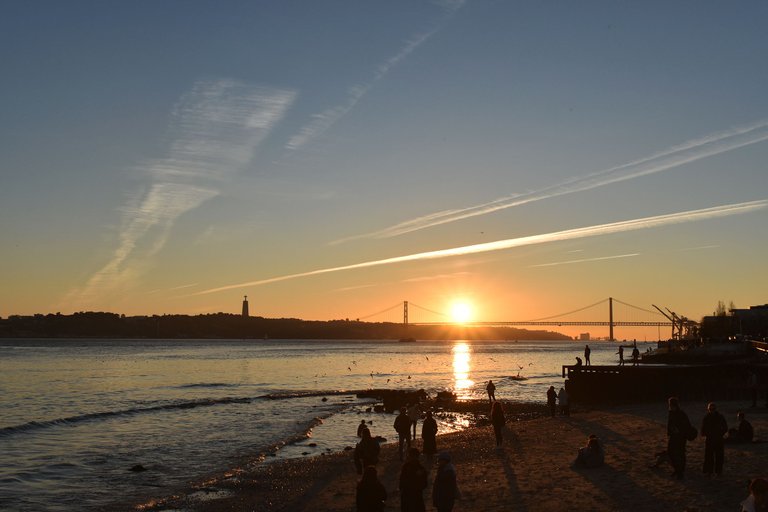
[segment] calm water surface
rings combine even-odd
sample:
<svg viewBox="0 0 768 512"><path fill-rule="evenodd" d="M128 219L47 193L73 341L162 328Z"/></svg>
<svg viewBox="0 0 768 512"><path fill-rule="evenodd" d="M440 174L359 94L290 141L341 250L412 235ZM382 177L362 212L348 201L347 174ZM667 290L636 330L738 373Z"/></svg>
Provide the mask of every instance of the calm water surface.
<svg viewBox="0 0 768 512"><path fill-rule="evenodd" d="M491 342L467 341L400 343L394 341L212 340L0 340L0 509L27 511L100 510L165 496L199 479L254 460L260 453L276 453L278 458L299 457L340 450L355 443L356 425L363 419L373 422L372 433L392 438L392 416L365 412L370 402L356 399L353 391L370 388L423 389L430 393L448 389L467 399L484 397L487 379L496 382L498 399L530 402L541 401L549 385L561 386L561 365L573 363L583 352L582 342ZM591 342L593 364L615 364L617 344ZM440 432L463 428L462 419L440 422ZM128 471L136 463L148 469L144 472ZM507 378L519 374L528 380L518 381Z"/></svg>

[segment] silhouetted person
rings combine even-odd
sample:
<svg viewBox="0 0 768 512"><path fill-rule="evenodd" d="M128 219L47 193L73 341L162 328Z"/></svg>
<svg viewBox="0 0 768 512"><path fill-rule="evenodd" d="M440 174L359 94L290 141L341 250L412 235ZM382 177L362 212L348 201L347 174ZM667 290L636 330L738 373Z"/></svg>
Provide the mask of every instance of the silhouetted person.
<svg viewBox="0 0 768 512"><path fill-rule="evenodd" d="M625 364L624 357L624 348L623 346L619 346L619 349L617 353L619 356L619 366L623 366Z"/></svg>
<svg viewBox="0 0 768 512"><path fill-rule="evenodd" d="M640 353L638 347L635 345L632 351L632 356L633 366L638 366L639 364L639 359Z"/></svg>
<svg viewBox="0 0 768 512"><path fill-rule="evenodd" d="M558 401L560 406L561 414L564 416L570 416L569 395L565 387L561 387L558 393Z"/></svg>
<svg viewBox="0 0 768 512"><path fill-rule="evenodd" d="M398 435L399 441L399 457L402 462L403 459L404 448L410 448L411 442L411 437L410 433L411 421L407 414L406 408L402 407L399 414L396 418L393 425Z"/></svg>
<svg viewBox="0 0 768 512"><path fill-rule="evenodd" d="M557 394L555 390L554 386L550 386L547 392L547 404L550 410L551 417L554 417L556 413L556 404Z"/></svg>
<svg viewBox="0 0 768 512"><path fill-rule="evenodd" d="M407 413L411 423L412 431L412 438L414 439L416 438L417 424L418 420L420 417L420 409L418 403L414 403L408 407Z"/></svg>
<svg viewBox="0 0 768 512"><path fill-rule="evenodd" d="M581 367L583 364L582 360L579 356L575 357L576 361L576 367Z"/></svg>
<svg viewBox="0 0 768 512"><path fill-rule="evenodd" d="M432 501L438 512L451 512L459 493L457 482L456 470L451 461L450 453L442 452L438 457L438 466L435 477L432 495Z"/></svg>
<svg viewBox="0 0 768 512"><path fill-rule="evenodd" d="M596 435L592 434L589 437L586 445L578 450L577 457L573 465L586 468L592 468L602 466L604 463L604 450L602 444Z"/></svg>
<svg viewBox="0 0 768 512"><path fill-rule="evenodd" d="M486 389L490 401L495 401L495 391L496 387L492 381L493 380L489 380Z"/></svg>
<svg viewBox="0 0 768 512"><path fill-rule="evenodd" d="M737 414L737 427L729 429L728 435L726 438L726 443L752 443L754 436L754 431L750 422L745 419L745 414L740 410Z"/></svg>
<svg viewBox="0 0 768 512"><path fill-rule="evenodd" d="M502 430L505 423L505 418L502 405L499 401L493 401L491 409L491 421L494 431L496 443L496 447L501 447L503 439Z"/></svg>
<svg viewBox="0 0 768 512"><path fill-rule="evenodd" d="M367 429L368 429L365 420L361 420L361 422L358 426L357 431L357 437L362 437L362 430Z"/></svg>
<svg viewBox="0 0 768 512"><path fill-rule="evenodd" d="M741 512L764 512L768 510L768 480L761 478L756 478L751 481L749 487L750 494L745 500L741 502Z"/></svg>
<svg viewBox="0 0 768 512"><path fill-rule="evenodd" d="M357 444L354 450L354 460L358 475L362 473L363 468L377 464L380 450L380 445L372 436L369 429L366 428L362 430L361 439Z"/></svg>
<svg viewBox="0 0 768 512"><path fill-rule="evenodd" d="M584 353L585 363L587 365L591 365L590 359L591 351L590 347L587 345L585 345Z"/></svg>
<svg viewBox="0 0 768 512"><path fill-rule="evenodd" d="M386 490L378 479L376 468L372 466L368 466L364 470L361 480L358 482L356 492L356 508L357 512L384 512L384 502L387 497Z"/></svg>
<svg viewBox="0 0 768 512"><path fill-rule="evenodd" d="M707 407L708 411L703 418L701 428L701 436L705 438L705 453L704 458L703 471L707 476L711 476L713 472L718 476L722 474L724 459L724 436L728 431L726 419L718 412L714 403L710 402Z"/></svg>
<svg viewBox="0 0 768 512"><path fill-rule="evenodd" d="M683 479L686 463L686 446L687 440L692 428L693 428L686 413L680 409L678 400L675 396L668 399L668 409L669 407L667 426L668 444L667 451L673 470L672 476L679 479Z"/></svg>
<svg viewBox="0 0 768 512"><path fill-rule="evenodd" d="M400 476L399 485L401 501L401 511L406 512L425 512L425 507L423 497L423 491L427 486L427 471L422 465L419 460L419 452L417 448L409 448L406 461L402 466Z"/></svg>
<svg viewBox="0 0 768 512"><path fill-rule="evenodd" d="M436 436L438 429L436 420L434 419L431 411L428 411L422 425L423 452L428 455L433 455L436 451Z"/></svg>

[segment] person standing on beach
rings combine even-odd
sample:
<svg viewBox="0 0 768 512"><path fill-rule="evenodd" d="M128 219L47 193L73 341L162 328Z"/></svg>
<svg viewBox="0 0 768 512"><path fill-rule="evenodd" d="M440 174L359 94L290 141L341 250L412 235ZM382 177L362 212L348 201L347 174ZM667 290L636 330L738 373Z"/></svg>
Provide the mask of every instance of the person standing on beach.
<svg viewBox="0 0 768 512"><path fill-rule="evenodd" d="M399 441L399 457L402 462L403 456L404 448L410 448L411 442L411 421L407 414L407 409L403 406L400 410L400 414L395 419L393 426L398 435Z"/></svg>
<svg viewBox="0 0 768 512"><path fill-rule="evenodd" d="M422 465L419 460L419 452L417 448L409 448L406 461L402 466L400 474L399 485L401 501L401 512L425 512L425 507L423 497L423 491L427 486L427 471Z"/></svg>
<svg viewBox="0 0 768 512"><path fill-rule="evenodd" d="M638 366L639 364L639 359L640 353L638 347L635 345L632 351L632 356L633 366Z"/></svg>
<svg viewBox="0 0 768 512"><path fill-rule="evenodd" d="M624 366L625 363L624 358L624 347L620 345L617 353L619 356L619 366Z"/></svg>
<svg viewBox="0 0 768 512"><path fill-rule="evenodd" d="M373 466L378 463L378 459L380 450L380 445L372 436L369 429L365 428L361 434L362 439L357 444L354 450L354 459L356 468L358 474L362 474L364 468L368 466Z"/></svg>
<svg viewBox="0 0 768 512"><path fill-rule="evenodd" d="M728 431L726 419L718 412L715 404L711 401L707 407L707 412L702 420L701 431L701 436L705 438L705 451L703 467L704 474L711 477L713 473L718 477L722 475L724 459L724 436Z"/></svg>
<svg viewBox="0 0 768 512"><path fill-rule="evenodd" d="M561 387L558 393L558 400L560 407L561 415L566 416L570 416L569 400L569 396L567 391L566 391L565 387Z"/></svg>
<svg viewBox="0 0 768 512"><path fill-rule="evenodd" d="M451 455L447 452L442 452L438 457L438 466L434 482L432 496L432 501L438 512L451 512L453 508L455 501L460 495L457 483L456 469L451 463Z"/></svg>
<svg viewBox="0 0 768 512"><path fill-rule="evenodd" d="M408 407L407 413L410 420L413 433L411 438L416 439L417 423L420 416L419 403L415 403Z"/></svg>
<svg viewBox="0 0 768 512"><path fill-rule="evenodd" d="M550 387L547 391L547 404L550 410L551 417L555 417L556 413L556 404L557 394L555 390L554 386L550 386Z"/></svg>
<svg viewBox="0 0 768 512"><path fill-rule="evenodd" d="M502 405L499 401L493 401L491 409L491 422L493 426L497 448L501 447L503 439L502 430L505 423L505 418Z"/></svg>
<svg viewBox="0 0 768 512"><path fill-rule="evenodd" d="M584 351L585 365L591 365L590 359L591 351L590 346L589 348L588 343L585 347Z"/></svg>
<svg viewBox="0 0 768 512"><path fill-rule="evenodd" d="M436 451L436 436L438 429L436 420L434 419L431 411L427 411L422 427L423 449L424 454L429 455L433 455Z"/></svg>
<svg viewBox="0 0 768 512"><path fill-rule="evenodd" d="M357 512L384 512L384 502L387 498L387 494L386 490L379 480L377 474L376 468L372 466L367 466L364 471L361 480L358 482L356 490L356 508Z"/></svg>
<svg viewBox="0 0 768 512"><path fill-rule="evenodd" d="M684 474L686 463L686 443L690 433L693 428L687 415L679 406L679 400L675 397L668 398L668 418L667 425L668 445L667 450L673 469L672 477L682 479Z"/></svg>
<svg viewBox="0 0 768 512"><path fill-rule="evenodd" d="M495 391L496 387L492 381L493 380L489 380L486 389L489 399L491 402L495 401Z"/></svg>

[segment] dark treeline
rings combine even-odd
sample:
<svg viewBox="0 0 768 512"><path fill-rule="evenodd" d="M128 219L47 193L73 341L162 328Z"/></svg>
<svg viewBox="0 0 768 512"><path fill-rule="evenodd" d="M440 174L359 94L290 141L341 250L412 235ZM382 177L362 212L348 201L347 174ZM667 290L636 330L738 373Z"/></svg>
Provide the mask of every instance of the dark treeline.
<svg viewBox="0 0 768 512"><path fill-rule="evenodd" d="M264 338L277 339L390 339L413 338L420 340L482 339L495 340L568 340L568 336L551 331L518 329L507 327L466 327L457 325L431 326L409 325L406 332L403 324L388 322L375 323L352 320L311 321L289 318L275 319L220 313L193 316L179 315L128 316L104 312L81 312L70 315L54 314L26 316L14 315L0 321L0 337L9 338L129 338L260 339Z"/></svg>

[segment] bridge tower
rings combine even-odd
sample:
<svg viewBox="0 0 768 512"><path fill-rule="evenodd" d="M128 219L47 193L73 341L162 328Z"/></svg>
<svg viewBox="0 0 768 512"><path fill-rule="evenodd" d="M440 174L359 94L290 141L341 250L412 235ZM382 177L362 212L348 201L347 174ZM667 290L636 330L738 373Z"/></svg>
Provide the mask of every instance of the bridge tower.
<svg viewBox="0 0 768 512"><path fill-rule="evenodd" d="M403 304L403 323L406 329L409 323L408 312L408 301L404 301Z"/></svg>
<svg viewBox="0 0 768 512"><path fill-rule="evenodd" d="M614 331L613 310L613 301L612 297L609 297L609 341L615 341L614 336Z"/></svg>

